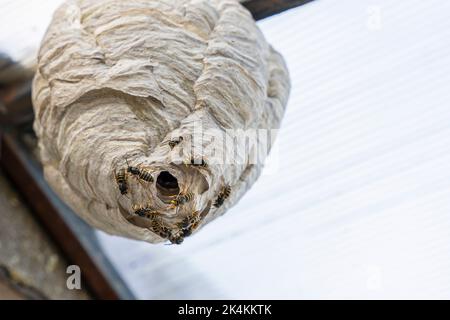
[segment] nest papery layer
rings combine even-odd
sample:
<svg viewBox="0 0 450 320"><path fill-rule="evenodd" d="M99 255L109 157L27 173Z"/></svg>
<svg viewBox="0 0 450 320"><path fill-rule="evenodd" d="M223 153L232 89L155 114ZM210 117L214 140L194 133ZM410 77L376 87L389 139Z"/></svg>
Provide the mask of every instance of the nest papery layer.
<svg viewBox="0 0 450 320"><path fill-rule="evenodd" d="M201 216L201 221L195 231L227 210L248 190L259 175L266 155L265 139L253 139L236 144L247 144L237 152L222 146L223 142L213 138L211 132L227 137L232 130L275 129L279 127L289 93L288 72L281 56L268 45L249 13L236 1L168 1L149 1L86 0L67 2L58 9L42 43L38 58L38 67L33 86L33 101L36 117L34 128L38 136L45 177L54 190L88 223L109 233L155 243L166 240L151 230L149 219L135 215L133 205L152 206L173 233L186 217L197 211ZM121 194L116 180L118 171L133 166L151 172L153 181L147 182L127 173L127 194ZM174 178L180 193L191 192L194 196L192 200L175 208L169 202L177 195L160 184L167 177ZM218 209L214 204L225 186L231 186L231 194ZM190 165L191 157L205 160L207 166ZM218 161L214 161L206 150L217 149ZM259 161L255 163L249 160L253 153L259 154ZM240 159L237 163L220 161L225 155L227 159ZM174 146L169 143L179 137L183 140ZM200 129L200 139L195 137Z"/></svg>

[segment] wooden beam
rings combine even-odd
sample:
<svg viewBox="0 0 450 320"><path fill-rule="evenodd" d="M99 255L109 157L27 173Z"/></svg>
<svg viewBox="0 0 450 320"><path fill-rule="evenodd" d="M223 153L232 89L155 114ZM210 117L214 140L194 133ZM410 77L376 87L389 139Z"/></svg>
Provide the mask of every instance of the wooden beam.
<svg viewBox="0 0 450 320"><path fill-rule="evenodd" d="M39 164L34 161L32 156L26 148L22 146L17 136L13 133L4 133L1 138L1 144L0 165L18 189L32 209L32 211L45 228L64 254L69 262L78 265L81 270L83 280L88 290L95 298L112 300L123 299L132 299L133 295L111 265L97 243L93 230L72 212L53 192L44 180Z"/></svg>
<svg viewBox="0 0 450 320"><path fill-rule="evenodd" d="M247 8L252 14L255 20L260 20L265 18L282 12L308 3L314 0L245 0L241 2L243 6Z"/></svg>

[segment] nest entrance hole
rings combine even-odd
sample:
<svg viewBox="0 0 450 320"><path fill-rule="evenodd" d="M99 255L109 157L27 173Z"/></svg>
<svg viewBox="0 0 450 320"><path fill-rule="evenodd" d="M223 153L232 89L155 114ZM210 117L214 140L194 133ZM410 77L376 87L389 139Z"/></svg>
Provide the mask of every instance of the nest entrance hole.
<svg viewBox="0 0 450 320"><path fill-rule="evenodd" d="M159 194L164 197L168 197L175 196L179 194L180 190L177 178L173 176L170 172L166 171L162 171L158 176L156 183L156 187L158 191Z"/></svg>

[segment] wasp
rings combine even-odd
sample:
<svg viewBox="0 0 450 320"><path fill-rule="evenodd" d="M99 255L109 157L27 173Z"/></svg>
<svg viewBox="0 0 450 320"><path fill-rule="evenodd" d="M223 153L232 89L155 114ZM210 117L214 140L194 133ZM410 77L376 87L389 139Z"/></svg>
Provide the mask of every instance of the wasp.
<svg viewBox="0 0 450 320"><path fill-rule="evenodd" d="M157 234L161 237L167 239L170 235L170 231L167 227L162 221L160 217L160 213L151 208L149 204L144 206L140 205L133 205L133 210L135 214L141 217L145 217L151 221L149 229L153 232Z"/></svg>
<svg viewBox="0 0 450 320"><path fill-rule="evenodd" d="M186 193L181 193L176 196L175 199L171 200L170 203L172 207L173 208L177 207L191 201L194 197L194 195L192 192L188 192Z"/></svg>
<svg viewBox="0 0 450 320"><path fill-rule="evenodd" d="M119 190L122 195L126 195L128 193L128 189L127 176L125 169L120 169L115 175L116 182L118 186Z"/></svg>
<svg viewBox="0 0 450 320"><path fill-rule="evenodd" d="M184 218L180 224L180 227L184 229L188 228L189 227L193 224L200 221L200 215L199 211L194 211L189 215Z"/></svg>
<svg viewBox="0 0 450 320"><path fill-rule="evenodd" d="M180 137L170 140L168 144L171 149L172 149L183 141L183 137L182 136L178 136Z"/></svg>
<svg viewBox="0 0 450 320"><path fill-rule="evenodd" d="M200 158L191 157L190 159L185 161L184 164L187 165L191 165L193 166L206 168L209 166L203 158L199 159Z"/></svg>
<svg viewBox="0 0 450 320"><path fill-rule="evenodd" d="M153 219L151 225L149 229L153 232L157 234L161 237L165 239L169 238L171 235L171 233L169 229L161 220L157 219Z"/></svg>
<svg viewBox="0 0 450 320"><path fill-rule="evenodd" d="M133 205L132 210L133 208L134 214L135 214L141 217L143 217L154 220L154 218L160 214L160 213L156 211L149 205Z"/></svg>
<svg viewBox="0 0 450 320"><path fill-rule="evenodd" d="M127 160L127 173L128 173L136 177L140 180L147 182L153 182L154 180L152 176L152 172L150 170L139 168L141 167L130 166Z"/></svg>
<svg viewBox="0 0 450 320"><path fill-rule="evenodd" d="M152 172L146 169L142 169L138 167L129 166L126 171L134 176L135 176L140 180L147 182L153 182L154 180L152 176Z"/></svg>
<svg viewBox="0 0 450 320"><path fill-rule="evenodd" d="M180 229L182 230L184 238L185 237L190 236L195 229L199 226L200 222L200 212L198 211L194 211L189 215L185 217L179 225Z"/></svg>
<svg viewBox="0 0 450 320"><path fill-rule="evenodd" d="M228 184L227 186L224 186L221 191L220 191L216 200L213 205L217 208L218 208L223 205L224 201L230 196L231 192L231 188Z"/></svg>

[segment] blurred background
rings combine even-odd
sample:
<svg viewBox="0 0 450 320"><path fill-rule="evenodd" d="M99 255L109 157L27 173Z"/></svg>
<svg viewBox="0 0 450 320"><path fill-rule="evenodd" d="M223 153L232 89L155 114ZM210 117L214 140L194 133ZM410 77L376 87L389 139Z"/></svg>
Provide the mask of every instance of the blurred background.
<svg viewBox="0 0 450 320"><path fill-rule="evenodd" d="M276 144L261 178L234 208L179 246L153 245L112 236L93 230L80 221L48 190L39 173L29 111L29 81L37 48L59 0L43 1L0 0L0 117L4 139L0 178L0 297L85 299L103 297L101 288L108 288L119 298L164 299L450 299L450 41L450 2L443 0L420 1L416 0L317 0L257 21L267 39L285 58L291 74L292 90L288 106ZM68 290L66 266L82 263L83 285L81 290ZM53 210L74 236L69 245L58 236L61 227L49 213ZM26 186L34 183L37 188L34 193ZM20 170L26 172L20 180Z"/></svg>

